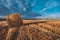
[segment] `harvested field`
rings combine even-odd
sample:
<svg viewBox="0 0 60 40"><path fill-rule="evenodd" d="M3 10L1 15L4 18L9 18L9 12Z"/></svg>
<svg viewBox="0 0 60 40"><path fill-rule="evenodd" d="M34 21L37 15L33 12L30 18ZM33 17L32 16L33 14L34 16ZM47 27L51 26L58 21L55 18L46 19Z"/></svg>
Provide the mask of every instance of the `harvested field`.
<svg viewBox="0 0 60 40"><path fill-rule="evenodd" d="M8 28L8 25L6 21L1 21L0 24L0 40L6 40L7 36L7 33L9 29L14 29L12 30L11 30L13 34L12 33L11 39L7 39L10 40L60 40L60 20L23 20L23 25L19 28L18 29L20 30L14 30L17 28Z"/></svg>

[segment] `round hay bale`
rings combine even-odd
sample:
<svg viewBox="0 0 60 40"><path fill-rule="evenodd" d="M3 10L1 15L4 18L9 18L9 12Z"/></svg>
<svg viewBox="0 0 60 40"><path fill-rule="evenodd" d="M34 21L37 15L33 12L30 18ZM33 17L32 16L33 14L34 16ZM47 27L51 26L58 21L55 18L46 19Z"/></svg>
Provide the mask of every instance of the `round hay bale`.
<svg viewBox="0 0 60 40"><path fill-rule="evenodd" d="M23 21L20 15L21 14L13 14L6 16L6 18L7 22L10 27L14 27L21 26L23 23Z"/></svg>
<svg viewBox="0 0 60 40"><path fill-rule="evenodd" d="M9 15L6 17L8 25L8 31L7 35L6 40L15 40L18 34L20 27L21 25L22 27L23 21L19 14L12 14L10 15Z"/></svg>

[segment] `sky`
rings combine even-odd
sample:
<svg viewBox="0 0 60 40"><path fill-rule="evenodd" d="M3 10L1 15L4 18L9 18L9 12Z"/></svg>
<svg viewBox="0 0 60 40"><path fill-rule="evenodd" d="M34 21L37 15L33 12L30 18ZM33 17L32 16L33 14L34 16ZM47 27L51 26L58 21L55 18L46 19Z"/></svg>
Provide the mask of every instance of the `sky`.
<svg viewBox="0 0 60 40"><path fill-rule="evenodd" d="M20 13L22 18L33 19L47 18L51 18L55 19L60 18L60 0L0 0L0 17L5 17L7 15L14 13Z"/></svg>

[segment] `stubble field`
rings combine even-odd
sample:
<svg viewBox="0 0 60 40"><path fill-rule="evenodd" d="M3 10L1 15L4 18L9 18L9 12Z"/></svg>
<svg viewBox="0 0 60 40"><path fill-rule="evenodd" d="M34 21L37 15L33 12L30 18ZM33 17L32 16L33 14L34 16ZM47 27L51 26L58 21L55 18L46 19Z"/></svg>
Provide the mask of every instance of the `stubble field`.
<svg viewBox="0 0 60 40"><path fill-rule="evenodd" d="M13 27L13 29L12 31L16 33L11 36L12 39L11 40L13 39L14 40L60 40L60 20L23 20L23 24L24 23L20 28L17 29L20 29L16 31ZM10 31L7 30L12 29L12 28L8 28L8 25L6 21L1 21L0 24L0 40L5 40L6 39L8 35L6 34ZM7 39L9 40L11 39ZM17 32L18 31L20 32Z"/></svg>

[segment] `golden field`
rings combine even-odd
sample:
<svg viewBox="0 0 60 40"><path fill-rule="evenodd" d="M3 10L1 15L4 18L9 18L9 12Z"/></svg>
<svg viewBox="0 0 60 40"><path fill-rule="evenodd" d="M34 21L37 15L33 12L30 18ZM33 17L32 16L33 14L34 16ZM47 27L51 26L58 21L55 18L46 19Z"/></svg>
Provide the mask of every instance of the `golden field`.
<svg viewBox="0 0 60 40"><path fill-rule="evenodd" d="M0 21L0 40L6 40L7 36L7 33L9 29L12 29L11 32L12 30L12 34L11 39L7 39L10 40L60 40L60 20L23 20L23 25L19 28L18 29L20 30L16 30L16 28L9 28L9 27L6 21ZM13 33L14 33L14 34L13 35Z"/></svg>

